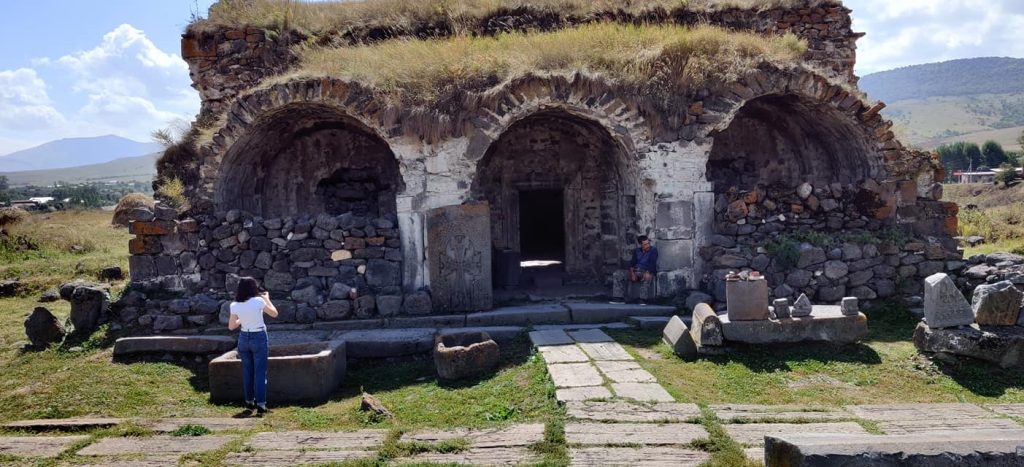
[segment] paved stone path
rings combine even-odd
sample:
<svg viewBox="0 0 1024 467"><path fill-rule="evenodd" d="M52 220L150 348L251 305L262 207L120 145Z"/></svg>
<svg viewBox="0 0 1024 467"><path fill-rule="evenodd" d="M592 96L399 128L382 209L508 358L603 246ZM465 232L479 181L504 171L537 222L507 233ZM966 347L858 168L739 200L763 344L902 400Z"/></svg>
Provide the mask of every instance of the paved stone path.
<svg viewBox="0 0 1024 467"><path fill-rule="evenodd" d="M654 376L642 368L625 349L599 328L569 330L549 329L531 332L530 338L544 359L556 388L556 399L566 404L568 421L565 425L566 442L570 445L571 466L629 465L634 466L696 466L710 458L708 453L685 448L687 443L710 436L702 426L694 423L700 418L700 409L694 404L679 404L658 383Z"/></svg>
<svg viewBox="0 0 1024 467"><path fill-rule="evenodd" d="M689 448L687 444L710 436L698 422L702 413L696 404L676 402L628 352L595 325L548 326L530 334L556 386L556 398L566 406L565 434L572 466L624 465L633 466L693 466L709 460L711 454ZM133 419L132 423L166 434L189 423L225 433L196 437L151 436L102 438L78 449L91 438L87 436L0 436L0 454L29 460L56 457L75 448L89 466L157 466L177 464L183 454L213 451L241 440L242 450L227 454L226 465L265 466L327 464L374 457L387 435L387 430L362 430L351 432L284 431L245 435L259 420L219 418ZM956 431L1022 430L1018 419L1024 418L1024 404L1000 404L980 405L960 404L904 404L816 407L785 405L718 404L709 406L731 438L744 445L746 454L753 459L763 459L763 438L770 434L832 433L839 435L867 435L865 422L887 434L922 434ZM433 443L463 439L469 449L456 453L429 452L394 460L396 464L429 462L446 464L513 465L536 463L543 459L530 447L544 440L544 424L532 423L485 429L420 430L403 434L399 441ZM109 417L13 422L4 427L21 431L55 431L111 426L128 421Z"/></svg>

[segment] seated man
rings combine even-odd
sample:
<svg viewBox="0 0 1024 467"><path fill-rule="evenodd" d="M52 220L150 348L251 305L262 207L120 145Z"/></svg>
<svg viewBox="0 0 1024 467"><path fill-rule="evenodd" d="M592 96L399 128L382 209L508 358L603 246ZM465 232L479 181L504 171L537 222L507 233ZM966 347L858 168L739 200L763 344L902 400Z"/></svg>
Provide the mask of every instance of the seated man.
<svg viewBox="0 0 1024 467"><path fill-rule="evenodd" d="M613 299L618 300L634 296L630 291L634 285L639 286L639 297L642 303L653 297L654 282L657 271L658 252L647 236L642 235L637 238L638 246L633 252L630 263L628 272L618 271L613 275Z"/></svg>

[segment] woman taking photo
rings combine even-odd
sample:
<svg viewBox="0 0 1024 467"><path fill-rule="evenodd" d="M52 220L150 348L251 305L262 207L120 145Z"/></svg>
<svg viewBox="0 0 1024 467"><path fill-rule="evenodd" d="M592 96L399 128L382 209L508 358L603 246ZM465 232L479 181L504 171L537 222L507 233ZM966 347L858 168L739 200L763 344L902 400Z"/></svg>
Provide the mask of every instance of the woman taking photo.
<svg viewBox="0 0 1024 467"><path fill-rule="evenodd" d="M242 415L248 416L255 412L258 417L267 413L267 372L269 348L267 332L263 317L264 313L272 317L278 317L278 311L271 301L267 291L261 291L257 281L251 277L244 277L239 279L234 302L230 304L229 330L241 329L238 341L238 352L242 363L243 375L243 391L246 408Z"/></svg>

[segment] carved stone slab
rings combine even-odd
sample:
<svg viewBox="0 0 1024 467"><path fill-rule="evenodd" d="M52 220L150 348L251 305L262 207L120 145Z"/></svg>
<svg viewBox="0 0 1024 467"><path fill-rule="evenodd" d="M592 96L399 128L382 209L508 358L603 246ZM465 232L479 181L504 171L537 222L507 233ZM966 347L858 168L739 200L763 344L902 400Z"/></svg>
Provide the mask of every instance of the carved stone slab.
<svg viewBox="0 0 1024 467"><path fill-rule="evenodd" d="M586 445L629 444L652 445L668 445L685 444L699 438L704 438L709 435L702 426L691 424L664 424L600 423L566 423L565 428L565 435L567 443L576 443Z"/></svg>
<svg viewBox="0 0 1024 467"><path fill-rule="evenodd" d="M371 429L350 432L317 432L303 431L258 433L251 438L248 445L257 450L283 450L306 449L355 450L371 450L383 443L387 430Z"/></svg>
<svg viewBox="0 0 1024 467"><path fill-rule="evenodd" d="M930 328L940 328L953 327L973 324L975 317L974 312L970 305L949 276L944 273L937 273L925 279L924 301L925 319Z"/></svg>
<svg viewBox="0 0 1024 467"><path fill-rule="evenodd" d="M632 467L649 466L669 466L684 467L701 465L710 459L710 454L705 452L673 447L645 447L641 448L627 447L589 447L591 448L570 449L571 466L627 465Z"/></svg>
<svg viewBox="0 0 1024 467"><path fill-rule="evenodd" d="M429 210L426 215L428 247L427 256L433 306L436 311L474 311L487 310L492 307L493 296L491 270L491 238L489 206L485 203L468 205L450 206Z"/></svg>
<svg viewBox="0 0 1024 467"><path fill-rule="evenodd" d="M271 450L265 451L229 453L225 461L225 465L234 466L272 466L295 465L325 465L358 459L375 457L375 453L371 451L301 450Z"/></svg>
<svg viewBox="0 0 1024 467"><path fill-rule="evenodd" d="M460 428L448 430L437 430L416 432L403 435L401 441L405 442L412 441L418 441L432 443L461 438L465 439L475 448L497 448L520 447L528 446L539 442L543 440L545 428L543 424L519 424L501 428L491 428L475 430Z"/></svg>
<svg viewBox="0 0 1024 467"><path fill-rule="evenodd" d="M700 410L696 404L672 403L636 404L625 401L573 401L567 403L567 416L572 418L604 422L634 422L657 423L686 422L695 420L700 417Z"/></svg>
<svg viewBox="0 0 1024 467"><path fill-rule="evenodd" d="M89 439L88 436L45 436L41 437L0 437L0 455L8 455L22 457L55 457L65 450L75 444Z"/></svg>
<svg viewBox="0 0 1024 467"><path fill-rule="evenodd" d="M725 425L725 429L733 439L740 443L751 446L762 446L766 435L815 434L819 433L842 434L868 434L859 424L852 422L839 422L837 423L805 423L801 424L783 423L756 423L734 424Z"/></svg>
<svg viewBox="0 0 1024 467"><path fill-rule="evenodd" d="M104 438L79 451L78 454L84 456L105 456L143 454L175 454L194 453L217 450L237 438L226 436L176 437L168 435L161 435L146 438L130 437L124 437Z"/></svg>

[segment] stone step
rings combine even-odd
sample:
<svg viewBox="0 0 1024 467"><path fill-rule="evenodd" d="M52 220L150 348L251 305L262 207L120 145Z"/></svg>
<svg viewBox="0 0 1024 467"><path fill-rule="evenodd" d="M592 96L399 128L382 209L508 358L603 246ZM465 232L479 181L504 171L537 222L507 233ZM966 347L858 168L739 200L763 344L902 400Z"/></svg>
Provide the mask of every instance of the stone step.
<svg viewBox="0 0 1024 467"><path fill-rule="evenodd" d="M565 428L565 438L567 443L586 445L614 445L633 444L649 446L664 445L677 445L686 444L698 439L707 437L708 433L702 426L693 424L663 424L609 423L566 423Z"/></svg>
<svg viewBox="0 0 1024 467"><path fill-rule="evenodd" d="M466 315L466 326L502 326L513 325L522 326L542 324L567 324L571 322L569 308L559 304L539 304L522 306L506 307L493 310Z"/></svg>
<svg viewBox="0 0 1024 467"><path fill-rule="evenodd" d="M662 423L679 423L696 421L701 415L699 407L695 404L685 403L667 403L641 404L624 401L574 401L566 403L568 417L577 419L603 422Z"/></svg>
<svg viewBox="0 0 1024 467"><path fill-rule="evenodd" d="M526 447L513 447L509 448L472 448L466 451L454 453L423 453L410 458L398 459L398 463L403 465L407 464L420 465L463 465L486 466L527 465L535 465L539 460L536 452Z"/></svg>
<svg viewBox="0 0 1024 467"><path fill-rule="evenodd" d="M671 318L667 316L628 316L625 321L628 324L638 329L642 329L663 330ZM689 326L688 321L687 324Z"/></svg>
<svg viewBox="0 0 1024 467"><path fill-rule="evenodd" d="M138 354L167 353L197 355L220 354L227 352L236 347L236 339L232 336L219 336L198 335L194 336L164 336L130 337L120 338L115 341L113 352L115 358Z"/></svg>
<svg viewBox="0 0 1024 467"><path fill-rule="evenodd" d="M720 405L711 405L710 409L715 412L717 417L726 423L733 423L768 422L797 422L849 420L857 417L841 408L795 406L791 405L774 406L745 404L722 404Z"/></svg>
<svg viewBox="0 0 1024 467"><path fill-rule="evenodd" d="M710 453L688 449L672 447L644 447L640 448L626 447L589 447L587 448L574 448L569 451L571 461L569 466L606 466L611 465L637 467L649 467L672 466L685 467L701 465L710 459Z"/></svg>
<svg viewBox="0 0 1024 467"><path fill-rule="evenodd" d="M893 404L871 405L859 405L847 406L846 410L861 418L878 422L898 420L949 419L965 419L994 418L999 416L976 405L965 403L925 403L923 404Z"/></svg>
<svg viewBox="0 0 1024 467"><path fill-rule="evenodd" d="M601 323L623 321L630 316L671 316L677 313L676 307L655 305L625 304L599 303L567 303L566 305L570 310L572 323Z"/></svg>
<svg viewBox="0 0 1024 467"><path fill-rule="evenodd" d="M174 454L195 453L218 450L237 438L229 436L214 436L178 437L167 435L148 437L120 437L104 438L78 451L78 455L85 456L151 455L156 454Z"/></svg>
<svg viewBox="0 0 1024 467"><path fill-rule="evenodd" d="M584 401L609 399L613 397L611 391L607 388L603 386L586 386L584 387L560 388L556 390L556 400L561 403L565 403L575 401Z"/></svg>
<svg viewBox="0 0 1024 467"><path fill-rule="evenodd" d="M955 432L914 435L844 435L807 434L773 435L766 437L764 459L767 465L795 465L810 466L851 465L931 465L938 466L983 465L1020 465L1019 446L1024 445L1024 430L989 431L977 432L963 430Z"/></svg>
<svg viewBox="0 0 1024 467"><path fill-rule="evenodd" d="M388 430L376 429L368 429L351 432L319 432L305 431L265 432L254 435L246 445L257 450L373 450L383 442Z"/></svg>
<svg viewBox="0 0 1024 467"><path fill-rule="evenodd" d="M737 442L750 446L763 446L765 436L795 435L800 434L817 434L846 435L852 434L863 435L869 434L859 424L852 422L838 422L834 423L753 423L729 424L724 426L729 435Z"/></svg>
<svg viewBox="0 0 1024 467"><path fill-rule="evenodd" d="M16 437L0 436L0 454L22 457L36 457L49 458L56 457L64 451L74 445L89 440L90 436L44 436Z"/></svg>
<svg viewBox="0 0 1024 467"><path fill-rule="evenodd" d="M448 440L459 439L464 439L474 448L525 447L543 441L545 428L544 424L519 424L501 428L479 429L473 430L461 428L460 429L423 431L403 434L400 440L404 442L417 441L431 443L436 443Z"/></svg>
<svg viewBox="0 0 1024 467"><path fill-rule="evenodd" d="M376 457L376 453L371 451L307 450L270 450L268 451L246 452L233 452L228 454L224 462L227 466L264 467L311 465L333 465L359 459L367 459Z"/></svg>

